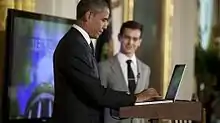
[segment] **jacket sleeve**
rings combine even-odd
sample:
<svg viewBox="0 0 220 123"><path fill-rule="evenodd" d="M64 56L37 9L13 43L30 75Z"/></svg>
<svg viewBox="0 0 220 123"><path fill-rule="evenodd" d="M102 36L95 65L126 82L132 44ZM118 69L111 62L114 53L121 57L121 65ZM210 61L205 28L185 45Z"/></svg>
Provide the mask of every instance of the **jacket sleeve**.
<svg viewBox="0 0 220 123"><path fill-rule="evenodd" d="M98 68L100 76L102 86L103 85L106 89L108 85L107 77L107 73L106 72L108 71L105 70L105 66L104 62L102 62L98 64Z"/></svg>
<svg viewBox="0 0 220 123"><path fill-rule="evenodd" d="M63 66L62 70L64 74L64 75L67 79L67 84L72 88L74 93L74 89L80 90L82 92L77 92L78 96L82 96L86 98L88 101L92 101L97 104L101 106L112 108L117 108L125 106L129 106L134 104L136 100L136 96L129 95L125 92L123 92L115 91L109 88L105 88L105 87L101 85L101 80L89 74L91 71L92 73L93 68L91 68L88 61L86 52L74 50L75 53L70 53L74 51L71 51L63 57Z"/></svg>
<svg viewBox="0 0 220 123"><path fill-rule="evenodd" d="M146 70L147 72L146 77L145 81L146 79L145 89L149 88L150 82L150 80L151 70L149 66L146 66Z"/></svg>

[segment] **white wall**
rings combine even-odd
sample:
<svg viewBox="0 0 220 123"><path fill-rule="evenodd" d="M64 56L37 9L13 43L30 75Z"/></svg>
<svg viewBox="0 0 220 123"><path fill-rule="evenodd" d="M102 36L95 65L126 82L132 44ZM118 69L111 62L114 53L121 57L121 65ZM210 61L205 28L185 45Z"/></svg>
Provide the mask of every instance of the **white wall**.
<svg viewBox="0 0 220 123"><path fill-rule="evenodd" d="M118 38L118 34L120 30L120 28L123 22L123 7L122 5L118 7L113 9L112 12L112 22L113 20L112 25L112 31L113 29L112 34L113 32L112 36L113 42L113 49L114 47L113 52L115 54L119 51L120 47L120 41L119 43L117 36Z"/></svg>
<svg viewBox="0 0 220 123"><path fill-rule="evenodd" d="M174 0L174 13L172 25L173 32L172 37L172 58L171 60L173 68L175 64L181 63L185 63L187 64L187 68L184 75L183 82L181 86L183 87L178 94L178 98L188 99L191 98L191 94L197 90L195 90L194 71L194 45L196 41L197 32L197 0Z"/></svg>
<svg viewBox="0 0 220 123"><path fill-rule="evenodd" d="M62 17L74 19L76 18L76 7L79 0L36 0L36 11L34 12L40 13L52 15Z"/></svg>
<svg viewBox="0 0 220 123"><path fill-rule="evenodd" d="M76 7L79 0L36 0L36 12L39 13L47 14L56 16L63 17L67 18L76 19ZM122 5L118 7L117 7L112 10L112 16L113 26L112 24L113 32L113 37L112 35L113 40L114 50L114 54L118 52L120 45L120 44L118 41L117 36L119 32L121 24L122 24L123 18L123 9ZM94 43L96 43L95 41L94 39Z"/></svg>

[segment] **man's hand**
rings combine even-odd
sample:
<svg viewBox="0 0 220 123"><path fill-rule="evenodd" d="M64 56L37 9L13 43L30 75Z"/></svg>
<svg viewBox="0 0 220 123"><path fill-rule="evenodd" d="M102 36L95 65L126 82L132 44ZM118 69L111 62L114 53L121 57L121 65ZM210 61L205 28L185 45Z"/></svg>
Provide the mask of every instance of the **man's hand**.
<svg viewBox="0 0 220 123"><path fill-rule="evenodd" d="M162 98L154 88L149 88L145 90L140 93L135 95L137 98L136 102L142 102L146 101L157 100Z"/></svg>

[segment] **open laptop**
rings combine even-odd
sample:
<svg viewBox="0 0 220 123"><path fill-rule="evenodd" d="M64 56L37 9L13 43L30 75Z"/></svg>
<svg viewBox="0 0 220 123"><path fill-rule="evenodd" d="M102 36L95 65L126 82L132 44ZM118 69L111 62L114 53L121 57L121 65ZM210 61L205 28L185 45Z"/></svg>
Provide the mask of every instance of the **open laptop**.
<svg viewBox="0 0 220 123"><path fill-rule="evenodd" d="M186 64L176 64L173 71L171 79L169 85L166 95L164 99L157 101L159 100L155 101L149 101L137 103L134 104L136 105L144 105L151 104L166 103L171 103L175 101L177 96L177 94L180 89L180 87L184 73L186 66Z"/></svg>

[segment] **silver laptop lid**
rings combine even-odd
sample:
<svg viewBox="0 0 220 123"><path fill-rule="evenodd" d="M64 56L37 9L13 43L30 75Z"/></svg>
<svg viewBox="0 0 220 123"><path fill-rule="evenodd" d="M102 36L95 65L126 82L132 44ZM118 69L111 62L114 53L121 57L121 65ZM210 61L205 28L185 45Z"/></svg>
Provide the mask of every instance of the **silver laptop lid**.
<svg viewBox="0 0 220 123"><path fill-rule="evenodd" d="M170 82L165 98L167 100L175 100L176 95L183 77L184 72L186 65L187 64L179 64L175 65L172 75Z"/></svg>

